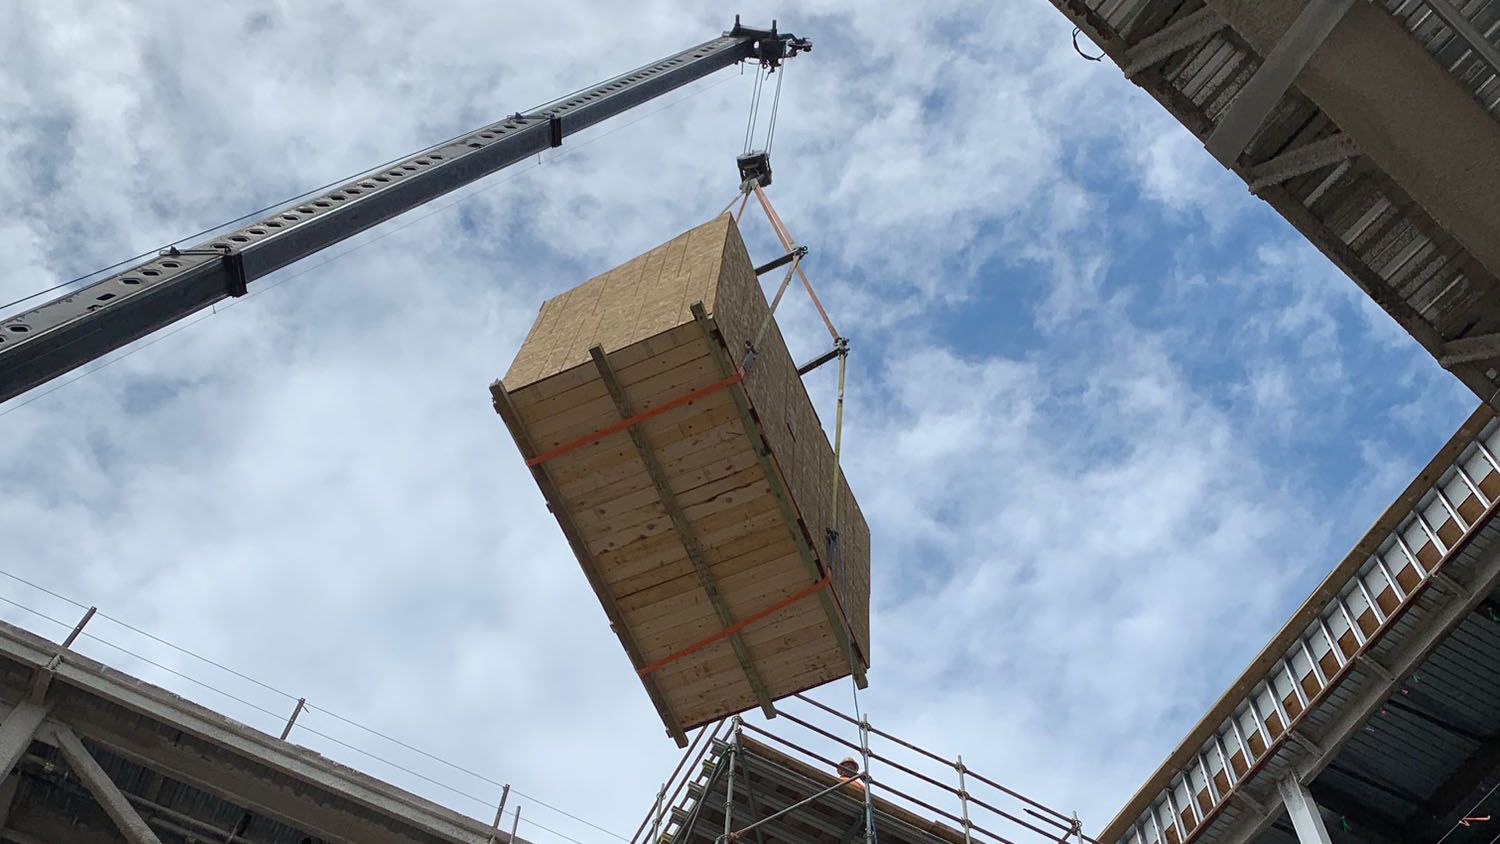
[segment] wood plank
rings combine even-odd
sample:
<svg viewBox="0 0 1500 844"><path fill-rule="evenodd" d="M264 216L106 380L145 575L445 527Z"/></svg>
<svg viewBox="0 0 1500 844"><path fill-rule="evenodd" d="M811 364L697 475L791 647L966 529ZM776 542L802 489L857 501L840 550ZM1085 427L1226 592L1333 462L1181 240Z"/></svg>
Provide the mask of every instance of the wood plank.
<svg viewBox="0 0 1500 844"><path fill-rule="evenodd" d="M611 363L624 373L642 365L650 366L654 358L660 355L673 355L673 350L684 343L702 342L692 325L682 325L638 340L611 353ZM554 397L588 383L598 383L597 372L588 364L582 364L535 381L514 386L506 384L518 409L529 408L540 402Z"/></svg>
<svg viewBox="0 0 1500 844"><path fill-rule="evenodd" d="M704 649L704 658L695 661L683 660L680 669L677 662L658 671L660 686L689 720L705 705L712 706L725 687L723 677L734 676L732 654L726 658L723 652ZM847 659L830 646L826 619L815 619L802 628L772 636L769 642L757 642L756 645L776 650L778 661L809 661L817 666L827 666L841 676L848 674ZM799 676L803 671L784 673L786 677Z"/></svg>
<svg viewBox="0 0 1500 844"><path fill-rule="evenodd" d="M751 650L763 678L768 678L773 668L782 658L775 648L763 647L763 640L775 643L783 636L810 625L826 622L816 601L809 597L793 604L741 628L739 633L746 643L753 643ZM642 626L635 631L644 652L654 654L654 658L677 652L713 637L728 628L700 607L693 607L689 612L673 619L671 626ZM840 663L845 660L831 640L821 661L833 660ZM759 611L771 606L772 602L762 602L754 607ZM798 584L787 590L793 594L807 584Z"/></svg>
<svg viewBox="0 0 1500 844"><path fill-rule="evenodd" d="M660 501L653 484L649 488L642 486L609 502L588 508L583 508L569 502L579 526L586 531L592 530L603 535L625 531L652 519L659 508L653 507ZM758 466L752 464L747 468L725 475L718 476L685 488L678 488L668 477L665 484L684 507L703 505L717 500L723 495L758 484L766 485Z"/></svg>
<svg viewBox="0 0 1500 844"><path fill-rule="evenodd" d="M613 403L607 393L601 393L588 401L566 408L555 414L527 423L534 441L544 448L567 442L595 431L617 420ZM711 363L704 355L663 373L649 377L631 390L633 395L639 392L642 398L632 402L640 413L680 399L684 395L709 385L716 380ZM688 404L687 408L697 407L715 397L711 394Z"/></svg>
<svg viewBox="0 0 1500 844"><path fill-rule="evenodd" d="M689 524L756 498L769 494L769 486L756 466L726 478L721 478L699 486L680 496L673 494ZM650 506L638 508L617 518L590 521L589 527L581 527L590 538L590 547L599 552L617 549L653 535L660 530L658 517ZM672 492L667 484L658 477L655 481L659 491Z"/></svg>
<svg viewBox="0 0 1500 844"><path fill-rule="evenodd" d="M799 523L791 499L778 468L769 459L769 447L762 432L757 443L754 438L760 429L754 421L749 401L739 384L728 389L759 454L763 455L762 464L768 478L772 481L774 494L779 510L803 551L804 563L812 577L822 578L822 569L816 550L808 546L805 537L794 527ZM732 372L735 366L723 344L723 339L701 306L694 306L693 315L720 369L721 374ZM819 600L840 641L841 651L849 647L849 634L842 615L826 589L819 593ZM863 688L866 684L863 666L857 663L854 668L857 683Z"/></svg>
<svg viewBox="0 0 1500 844"><path fill-rule="evenodd" d="M733 628L737 620L721 597L716 580L709 567L690 520L692 516L668 487L663 472L639 425L628 428L641 459L655 483L664 508L693 567L719 621L726 630ZM757 700L768 717L774 717L775 709L753 659L740 634L736 632L726 637ZM601 347L595 346L589 352L608 388L621 418L630 418L637 412L632 401L617 381Z"/></svg>
<svg viewBox="0 0 1500 844"><path fill-rule="evenodd" d="M533 476L602 606L611 625L634 667L639 668L646 664L641 651L626 625L613 597L583 541L574 528L560 496L543 466L539 465L531 468ZM491 387L493 403L524 456L535 453L526 430L509 402L509 396L502 383L497 380ZM687 741L683 726L654 677L648 675L641 678L648 695L672 738L681 747L686 747Z"/></svg>
<svg viewBox="0 0 1500 844"><path fill-rule="evenodd" d="M741 537L710 546L710 553L721 559L731 559L758 549L766 549L768 556L776 552L767 546L785 542L784 547L796 548L791 542L790 535L774 510L769 510L756 517L762 524L747 527L748 532ZM617 595L623 600L643 590L671 580L676 576L685 575L687 571L671 568L677 562L668 562L656 567L649 567L630 574L620 571L620 579L613 583ZM733 549L737 552L732 557L729 551L719 549Z"/></svg>
<svg viewBox="0 0 1500 844"><path fill-rule="evenodd" d="M738 568L733 567L733 561L714 562L713 569L730 601L744 603L794 584L808 585L806 574L796 558L796 551L789 541L785 541L782 555L773 557L760 553L740 558L746 563ZM645 625L673 617L680 608L702 604L702 595L691 578L676 578L619 598L621 610L634 628L645 629Z"/></svg>
<svg viewBox="0 0 1500 844"><path fill-rule="evenodd" d="M746 441L743 447L724 456L711 452L700 451L663 464L675 492L685 492L718 477L728 476L758 464ZM581 511L607 506L635 494L647 482L643 471L596 489L568 489L570 505Z"/></svg>
<svg viewBox="0 0 1500 844"><path fill-rule="evenodd" d="M693 379L694 364L704 383L712 380L706 359L707 351L702 344L689 341L678 345L656 356L642 361L631 368L632 380L624 381L621 375L616 376L633 395L639 393L642 398L635 402L639 410L646 410L661 402L663 393L672 390L673 383L690 383ZM523 417L527 422L529 430L546 433L564 422L569 415L580 415L580 409L598 404L601 398L609 399L603 383L597 377L583 380L575 387L559 395L535 401ZM671 391L671 399L688 390ZM608 415L602 411L591 415Z"/></svg>
<svg viewBox="0 0 1500 844"><path fill-rule="evenodd" d="M670 535L652 537L621 549L599 553L598 558L600 567L617 593L623 595L684 573L670 565L681 561L681 551ZM781 517L773 502L759 498L713 516L696 526L700 541L710 546L742 536L777 523Z"/></svg>
<svg viewBox="0 0 1500 844"><path fill-rule="evenodd" d="M750 617L809 587L793 552L785 558L751 566L729 577L719 579L721 596L736 617ZM674 590L682 589L668 598L635 608L622 608L622 612L643 643L649 639L675 641L685 646L701 639L705 634L696 633L698 628L686 629L702 620L701 608L707 606L700 589L686 590L687 577L672 580ZM776 615L753 623L771 623Z"/></svg>
<svg viewBox="0 0 1500 844"><path fill-rule="evenodd" d="M582 493L617 482L629 475L632 467L638 469L628 438L609 437L589 446L548 461L550 471L571 491ZM731 407L711 407L704 415L713 417L703 423L708 426L695 435L663 436L655 440L655 449L667 471L675 475L689 466L703 466L725 452L726 444L736 449L749 447L738 418L722 418L735 413Z"/></svg>

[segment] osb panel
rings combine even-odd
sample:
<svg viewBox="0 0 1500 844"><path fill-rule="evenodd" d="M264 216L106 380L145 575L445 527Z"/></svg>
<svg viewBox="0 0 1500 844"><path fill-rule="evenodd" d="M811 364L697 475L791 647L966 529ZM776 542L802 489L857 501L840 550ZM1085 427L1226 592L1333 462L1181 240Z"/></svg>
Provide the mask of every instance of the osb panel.
<svg viewBox="0 0 1500 844"><path fill-rule="evenodd" d="M827 564L826 536L830 523L834 461L832 447L803 384L777 324L773 321L762 341L743 385L759 418L768 443L820 557ZM869 665L870 540L868 527L842 472L838 471L838 528L842 550L834 568L835 591L843 605L863 664ZM746 348L746 341L753 339L769 309L745 246L731 217L724 215L716 220L726 237L718 294L719 306L713 315L732 354Z"/></svg>
<svg viewBox="0 0 1500 844"><path fill-rule="evenodd" d="M718 380L720 374L689 308L701 300L734 349L769 310L733 224L725 215L547 302L503 383L537 453L564 446L618 421L618 411L587 353L594 343L602 346L635 411L644 412ZM630 436L622 431L558 455L544 465L561 499L550 503L571 521L605 593L647 663L664 658L719 631L723 626ZM728 390L722 390L644 421L637 426L687 521L732 618L746 618L812 585L793 530L785 521ZM769 429L764 434L793 501L816 538L825 530L833 455L778 332L771 332L745 390L761 419L779 419L788 436ZM745 628L740 635L773 699L847 675L848 663L819 600L811 596ZM652 672L680 726L690 727L757 704L731 643L725 639ZM849 567L848 578L861 653L867 640L868 532L844 484L840 520Z"/></svg>
<svg viewBox="0 0 1500 844"><path fill-rule="evenodd" d="M712 282L717 270L723 243L712 222L695 229L545 302L503 381L507 389L515 392L533 383L589 362L588 350L596 344L610 352L692 321L689 306L700 300L712 310Z"/></svg>

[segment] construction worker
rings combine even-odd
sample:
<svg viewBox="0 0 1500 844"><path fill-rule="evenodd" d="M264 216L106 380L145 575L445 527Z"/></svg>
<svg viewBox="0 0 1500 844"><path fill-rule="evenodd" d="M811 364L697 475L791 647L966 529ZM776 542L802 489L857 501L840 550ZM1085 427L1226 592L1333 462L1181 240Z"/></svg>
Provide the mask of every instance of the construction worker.
<svg viewBox="0 0 1500 844"><path fill-rule="evenodd" d="M837 770L842 782L849 783L852 788L857 789L864 789L863 781L859 778L860 774L858 763L851 757L847 757L838 763Z"/></svg>

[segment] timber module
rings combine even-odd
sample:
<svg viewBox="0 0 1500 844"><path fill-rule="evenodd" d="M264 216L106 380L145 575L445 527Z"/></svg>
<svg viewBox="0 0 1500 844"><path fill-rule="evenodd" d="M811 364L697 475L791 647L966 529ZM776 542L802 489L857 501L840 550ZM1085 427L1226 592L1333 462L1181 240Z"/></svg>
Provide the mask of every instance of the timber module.
<svg viewBox="0 0 1500 844"><path fill-rule="evenodd" d="M258 280L298 260L516 162L563 144L572 134L722 68L744 62L754 65L754 95L735 197L717 217L546 302L508 373L490 393L669 734L685 751L630 843L877 844L1012 844L1017 834L1051 842L1090 842L1077 821L949 759L872 727L858 706L870 661L870 531L839 464L848 340L836 330L802 266L810 250L792 237L765 192L785 60L811 49L811 42L777 30L745 28L737 21L723 36L487 126L223 227L203 242L174 244L150 258L0 321L0 401L13 398L224 299L252 294ZM312 729L297 718L318 708L299 697L278 736L240 724L70 651L97 610L88 610L59 645L0 622L0 771L0 842L323 844L507 844L519 841L519 795L501 783L493 822L484 823L344 768L293 742ZM798 366L773 317L794 278L799 280L830 334L831 349ZM802 382L803 375L836 361L837 388L831 443ZM750 200L755 199L783 253L756 267L739 231ZM844 677L851 683L853 717L801 693ZM753 147L761 95L772 73L777 79L763 146ZM775 732L747 723L738 713L757 708L783 728ZM768 303L759 278L774 271L782 281Z"/></svg>
<svg viewBox="0 0 1500 844"><path fill-rule="evenodd" d="M491 387L495 406L505 419L660 715L679 745L687 745L684 731L756 705L774 716L773 700L853 673L862 681L868 661L869 532L779 332L734 219L727 213L545 303L506 378Z"/></svg>

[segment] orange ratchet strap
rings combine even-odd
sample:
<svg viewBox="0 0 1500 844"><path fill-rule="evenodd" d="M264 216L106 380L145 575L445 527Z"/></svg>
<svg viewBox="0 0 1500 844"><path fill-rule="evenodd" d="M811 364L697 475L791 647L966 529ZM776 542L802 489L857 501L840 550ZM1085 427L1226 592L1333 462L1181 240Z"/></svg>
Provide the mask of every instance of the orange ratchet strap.
<svg viewBox="0 0 1500 844"><path fill-rule="evenodd" d="M809 587L783 599L695 643L639 669L638 674L643 677L671 663L696 652L736 633L748 626L824 589L829 585L829 576L825 573L823 578Z"/></svg>
<svg viewBox="0 0 1500 844"><path fill-rule="evenodd" d="M672 400L664 404L621 420L603 428L526 460L526 466L532 467L565 453L597 441L610 434L617 432L740 382L743 378L743 372L737 371L735 374Z"/></svg>

